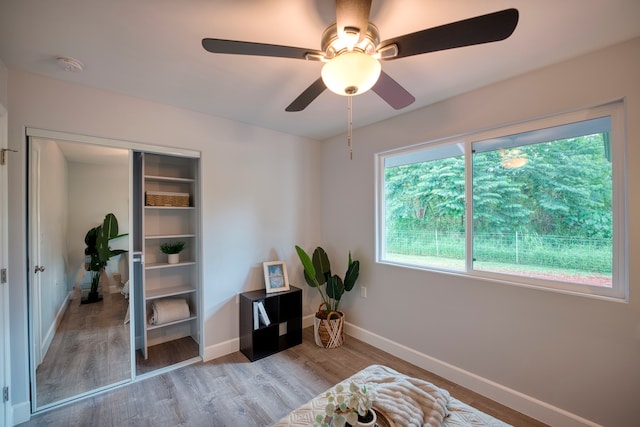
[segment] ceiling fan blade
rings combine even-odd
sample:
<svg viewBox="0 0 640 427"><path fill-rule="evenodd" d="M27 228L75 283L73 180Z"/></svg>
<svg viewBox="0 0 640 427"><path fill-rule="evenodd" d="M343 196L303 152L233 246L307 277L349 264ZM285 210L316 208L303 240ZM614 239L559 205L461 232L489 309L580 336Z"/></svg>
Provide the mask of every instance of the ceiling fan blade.
<svg viewBox="0 0 640 427"><path fill-rule="evenodd" d="M345 31L345 27L349 29L353 29L359 32L359 39L356 41L360 43L366 34L368 26L371 6L371 0L336 0L336 25L339 38Z"/></svg>
<svg viewBox="0 0 640 427"><path fill-rule="evenodd" d="M515 29L518 22L519 14L518 10L512 8L459 21L397 37L381 42L378 46L378 50L396 44L398 51L397 55L384 59L396 59L431 52L503 40L509 37Z"/></svg>
<svg viewBox="0 0 640 427"><path fill-rule="evenodd" d="M299 95L284 111L291 112L295 112L302 111L326 89L326 86L323 81L321 77L320 77Z"/></svg>
<svg viewBox="0 0 640 427"><path fill-rule="evenodd" d="M383 71L382 71L378 80L371 89L393 108L397 110L404 108L411 104L415 101L415 97L412 95L396 81Z"/></svg>
<svg viewBox="0 0 640 427"><path fill-rule="evenodd" d="M219 39L205 38L201 41L204 49L212 53L218 53L275 57L299 59L307 59L308 54L324 56L324 53L313 49L307 49L287 46L259 43L238 41Z"/></svg>

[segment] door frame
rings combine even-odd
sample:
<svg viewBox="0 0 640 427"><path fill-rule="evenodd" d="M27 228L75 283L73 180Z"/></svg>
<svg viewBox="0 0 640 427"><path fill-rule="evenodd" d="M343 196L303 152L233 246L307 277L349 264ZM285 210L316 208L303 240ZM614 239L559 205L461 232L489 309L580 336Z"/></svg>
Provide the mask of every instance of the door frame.
<svg viewBox="0 0 640 427"><path fill-rule="evenodd" d="M9 295L8 291L9 287L8 254L8 180L7 165L5 161L5 165L0 165L0 268L5 269L6 279L6 283L0 283L0 307L1 311L0 318L0 387L2 391L0 395L4 396L4 387L10 387L11 382L10 359ZM4 150L8 149L8 125L7 110L0 103L0 149ZM3 397L0 406L0 426L13 426L10 390L6 402Z"/></svg>

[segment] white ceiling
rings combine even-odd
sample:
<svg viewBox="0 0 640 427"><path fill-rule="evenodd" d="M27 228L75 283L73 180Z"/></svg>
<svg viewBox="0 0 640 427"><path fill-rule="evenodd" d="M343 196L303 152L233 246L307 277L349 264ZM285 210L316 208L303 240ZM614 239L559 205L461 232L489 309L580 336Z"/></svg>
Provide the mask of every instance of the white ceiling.
<svg viewBox="0 0 640 427"><path fill-rule="evenodd" d="M96 145L81 143L75 143L64 141L53 141L47 140L46 142L56 143L67 161L71 163L79 163L92 164L104 166L115 166L128 167L129 150L125 149Z"/></svg>
<svg viewBox="0 0 640 427"><path fill-rule="evenodd" d="M129 150L125 149L85 143L78 143L59 140L52 140L48 139L34 138L34 141L39 144L56 144L68 163L80 163L107 166L114 166L128 167Z"/></svg>
<svg viewBox="0 0 640 427"><path fill-rule="evenodd" d="M346 132L346 99L326 90L303 112L287 113L284 108L320 75L321 64L291 59L210 54L200 46L203 37L232 39L319 49L322 31L334 21L335 2L328 0L0 0L0 59L9 67L75 83L116 92L297 135L323 139ZM383 63L383 69L416 97L416 102L403 110L395 111L372 92L355 97L353 119L355 128L422 107L457 94L635 37L640 36L640 0L373 0L371 20L379 29L382 40L455 21L512 7L520 10L520 21L513 35L505 41L416 56ZM66 73L55 63L56 56L71 56L84 62L83 73Z"/></svg>

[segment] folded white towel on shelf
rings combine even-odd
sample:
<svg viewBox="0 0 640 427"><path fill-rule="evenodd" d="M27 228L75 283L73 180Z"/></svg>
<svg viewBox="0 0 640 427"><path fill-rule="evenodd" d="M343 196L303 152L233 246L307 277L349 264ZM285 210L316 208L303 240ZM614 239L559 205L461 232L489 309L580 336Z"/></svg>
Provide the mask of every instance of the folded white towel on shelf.
<svg viewBox="0 0 640 427"><path fill-rule="evenodd" d="M158 325L185 319L190 317L190 312L188 304L185 299L177 298L169 298L165 299L153 300L151 307L151 315L149 321L150 324L154 325Z"/></svg>

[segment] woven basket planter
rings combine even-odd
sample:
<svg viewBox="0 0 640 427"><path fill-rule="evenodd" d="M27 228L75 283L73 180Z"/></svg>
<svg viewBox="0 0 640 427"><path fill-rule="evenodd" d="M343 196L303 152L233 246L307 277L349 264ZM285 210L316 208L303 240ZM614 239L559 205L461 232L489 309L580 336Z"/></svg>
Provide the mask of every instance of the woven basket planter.
<svg viewBox="0 0 640 427"><path fill-rule="evenodd" d="M344 342L344 316L342 312L332 311L328 313L325 311L319 310L314 317L314 336L315 342L318 346L329 349L341 346Z"/></svg>

